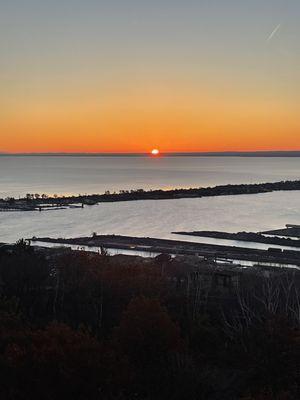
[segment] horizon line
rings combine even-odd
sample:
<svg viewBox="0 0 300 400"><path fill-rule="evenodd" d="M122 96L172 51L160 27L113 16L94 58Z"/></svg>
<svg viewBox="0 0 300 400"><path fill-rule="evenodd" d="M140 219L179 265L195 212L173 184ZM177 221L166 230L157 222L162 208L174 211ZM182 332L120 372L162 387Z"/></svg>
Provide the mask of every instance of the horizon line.
<svg viewBox="0 0 300 400"><path fill-rule="evenodd" d="M160 156L172 157L173 156L233 156L241 157L250 156L278 157L282 156L293 157L300 157L300 150L257 150L253 151L230 151L190 152L160 152ZM100 156L105 157L105 156L118 157L136 157L151 156L151 152L0 152L0 156L71 156L77 157L81 156L94 157Z"/></svg>

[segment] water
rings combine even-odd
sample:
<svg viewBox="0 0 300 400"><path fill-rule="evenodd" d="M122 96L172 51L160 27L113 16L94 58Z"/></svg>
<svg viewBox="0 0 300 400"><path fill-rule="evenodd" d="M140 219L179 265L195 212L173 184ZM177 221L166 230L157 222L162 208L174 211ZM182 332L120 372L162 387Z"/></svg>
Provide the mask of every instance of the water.
<svg viewBox="0 0 300 400"><path fill-rule="evenodd" d="M300 158L226 157L161 157L157 158L149 157L82 157L50 156L46 157L36 156L0 156L0 197L15 196L13 197L23 196L27 193L68 194L102 193L106 190L114 191L136 189L166 189L178 187L186 188L233 183L250 183L269 182L290 179L298 179L300 175Z"/></svg>
<svg viewBox="0 0 300 400"><path fill-rule="evenodd" d="M0 241L8 241L12 242L22 237L27 238L34 236L69 237L91 235L93 231L102 234L117 234L147 237L168 238L203 242L204 238L185 236L172 235L171 231L214 230L222 230L231 232L246 231L259 231L278 228L290 223L300 224L300 191L292 192L279 192L251 195L227 196L193 199L159 200L138 201L115 203L105 203L80 209L71 209L40 212L10 212L0 213Z"/></svg>
<svg viewBox="0 0 300 400"><path fill-rule="evenodd" d="M21 238L36 236L69 237L91 235L93 231L102 234L114 234L184 240L198 242L211 242L212 239L186 236L172 235L171 231L218 230L231 232L246 231L259 231L279 228L288 223L300 224L300 192L280 192L252 195L229 196L208 198L108 203L81 209L72 209L40 212L10 212L0 213L0 241L13 242ZM299 178L300 158L250 158L228 157L171 157L165 158L131 157L14 157L0 156L0 197L24 195L28 192L35 193L99 193L109 190L140 188L161 188L211 186L219 184L275 181ZM250 243L231 242L236 245L254 246ZM274 247L257 244L259 248Z"/></svg>
<svg viewBox="0 0 300 400"><path fill-rule="evenodd" d="M96 253L101 254L101 248L99 247L87 246L81 246L61 243L61 244L52 243L36 241L32 241L32 245L37 246L49 248L59 248L63 247L72 249L72 250L92 252ZM114 248L106 248L106 252L107 251L109 255L127 255L153 258L158 255L160 254L160 253L137 250L120 249Z"/></svg>

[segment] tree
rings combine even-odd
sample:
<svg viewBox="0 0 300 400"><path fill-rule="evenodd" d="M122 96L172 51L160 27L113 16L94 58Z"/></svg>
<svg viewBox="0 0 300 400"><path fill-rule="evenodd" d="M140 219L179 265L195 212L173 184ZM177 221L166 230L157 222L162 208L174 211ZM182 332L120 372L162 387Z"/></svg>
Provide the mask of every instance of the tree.
<svg viewBox="0 0 300 400"><path fill-rule="evenodd" d="M122 317L120 326L117 332L120 343L123 350L129 357L132 362L137 366L142 367L146 365L151 365L162 362L171 352L179 349L181 344L179 330L170 318L165 308L161 306L158 300L149 299L142 297L132 299Z"/></svg>
<svg viewBox="0 0 300 400"><path fill-rule="evenodd" d="M84 331L75 331L63 324L52 324L43 330L23 331L23 335L7 344L4 356L4 361L12 376L14 384L7 387L7 393L10 389L12 399L65 399L69 398L76 399L99 399L99 391L107 386L108 372L109 366L101 345L94 338ZM4 386L0 390L4 391L5 385L3 381Z"/></svg>

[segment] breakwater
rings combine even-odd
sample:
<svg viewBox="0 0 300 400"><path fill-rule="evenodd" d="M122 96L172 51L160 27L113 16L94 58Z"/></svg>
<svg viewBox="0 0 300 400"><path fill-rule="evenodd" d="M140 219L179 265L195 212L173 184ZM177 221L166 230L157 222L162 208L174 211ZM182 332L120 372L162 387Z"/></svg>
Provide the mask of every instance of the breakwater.
<svg viewBox="0 0 300 400"><path fill-rule="evenodd" d="M290 247L300 248L300 240L296 239L276 237L272 237L266 236L261 233L249 232L242 232L234 233L215 231L197 231L189 232L182 231L178 232L171 232L174 234L179 235L201 237L205 237L217 239L223 239L228 240L241 241L255 243L261 243L273 245L287 246Z"/></svg>

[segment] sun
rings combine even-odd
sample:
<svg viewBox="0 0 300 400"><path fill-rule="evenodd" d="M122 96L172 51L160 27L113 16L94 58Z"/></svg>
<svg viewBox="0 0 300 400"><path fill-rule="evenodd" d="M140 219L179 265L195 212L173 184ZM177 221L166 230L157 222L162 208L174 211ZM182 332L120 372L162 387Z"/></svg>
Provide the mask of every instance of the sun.
<svg viewBox="0 0 300 400"><path fill-rule="evenodd" d="M151 154L155 156L159 155L159 153L160 153L158 149L153 149L151 152Z"/></svg>

